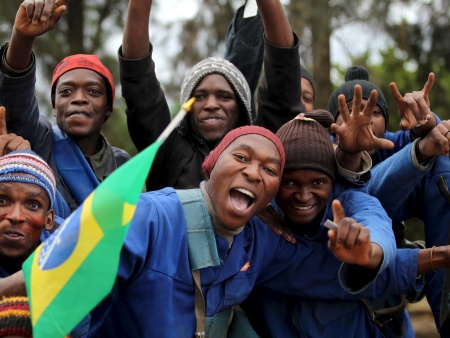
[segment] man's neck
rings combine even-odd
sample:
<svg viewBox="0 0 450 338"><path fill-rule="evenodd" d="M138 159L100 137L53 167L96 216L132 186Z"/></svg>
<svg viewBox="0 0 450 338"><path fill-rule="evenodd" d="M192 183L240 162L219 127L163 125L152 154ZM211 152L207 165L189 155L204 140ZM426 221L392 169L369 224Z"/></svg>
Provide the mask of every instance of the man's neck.
<svg viewBox="0 0 450 338"><path fill-rule="evenodd" d="M77 144L81 151L84 156L91 156L95 154L100 150L101 146L101 135L99 134L100 135L85 138L81 138L77 139L76 138L72 138Z"/></svg>

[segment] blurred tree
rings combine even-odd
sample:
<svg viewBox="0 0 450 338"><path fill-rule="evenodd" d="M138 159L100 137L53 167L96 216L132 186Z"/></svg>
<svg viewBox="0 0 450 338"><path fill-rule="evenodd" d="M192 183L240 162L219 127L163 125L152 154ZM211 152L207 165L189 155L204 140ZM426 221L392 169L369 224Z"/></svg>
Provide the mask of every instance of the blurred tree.
<svg viewBox="0 0 450 338"><path fill-rule="evenodd" d="M403 9L420 14L413 17L405 15L399 20L391 22L386 21L386 31L394 41L396 56L400 56L405 61L404 65L414 69L409 83L405 83L405 90L408 91L421 89L431 71L437 75L433 89L430 94L431 108L443 119L450 119L448 92L450 88L450 45L450 11L448 10L450 2L446 0L422 1L402 0Z"/></svg>
<svg viewBox="0 0 450 338"><path fill-rule="evenodd" d="M390 81L396 81L402 93L422 88L429 72L433 71L437 74L435 86L431 94L432 109L443 118L450 118L447 108L450 104L450 96L443 94L450 89L449 61L450 57L450 13L448 9L449 0L420 1L408 0L283 0L293 29L299 36L302 62L312 73L317 86L317 107L328 107L328 97L335 87L329 77L334 69L340 78L335 85L341 85L345 70L331 63L330 40L334 39L347 54L351 62L364 65L370 70L371 80L381 87L386 96L390 99L388 86ZM128 1L118 0L97 0L91 1L77 0L68 3L68 10L56 29L36 41L35 50L38 56L40 69L46 80L39 79L37 93L43 113L51 111L48 98L48 83L55 65L66 55L77 53L94 53L99 55L118 81L118 71L116 54L117 46L111 46L111 41L121 35ZM226 30L236 8L242 4L243 0L193 0L198 6L198 14L181 22L167 23L164 16L152 15L151 34L155 49L166 50L170 66L163 70L171 74L160 81L175 112L178 106L179 89L186 70L203 58L210 55L223 55ZM4 42L9 39L11 28L20 0L0 1L0 36ZM133 151L134 147L121 144L128 136L122 112L106 124L106 132L114 144ZM358 51L356 44L369 35L386 41L381 52L374 51L371 43L365 52ZM392 115L390 130L397 130L397 124L394 102L389 101ZM124 104L116 104L116 110L124 110ZM154 0L154 10L161 0ZM374 53L381 55L374 63ZM345 31L344 27L351 27L351 32Z"/></svg>
<svg viewBox="0 0 450 338"><path fill-rule="evenodd" d="M370 1L364 0L309 0L305 1L291 0L287 7L288 14L293 30L299 35L301 47L300 52L303 65L312 72L316 86L316 107L327 108L329 97L333 90L333 86L330 77L333 66L331 62L330 41L333 36L341 44L348 47L348 52L351 56L354 51L355 35L347 36L340 33L341 28L357 24L362 25L367 25L373 32L380 29L379 21L384 19L391 2L387 0Z"/></svg>
<svg viewBox="0 0 450 338"><path fill-rule="evenodd" d="M448 1L406 1L393 1L390 9L392 20L380 20L384 31L387 35L385 48L379 51L381 60L374 63L370 60L372 51L368 50L359 55L352 55L352 64L361 64L370 70L371 80L379 86L387 98L390 109L390 118L389 129L393 131L398 130L399 120L397 114L395 102L390 95L389 82L395 82L402 94L422 89L430 72L435 72L436 78L433 89L430 94L431 109L442 119L450 119L450 112L448 108L450 101L449 96L444 94L450 90L450 46L447 42L450 35L450 13L448 9ZM409 12L422 13L412 20ZM346 70L337 68L342 79Z"/></svg>

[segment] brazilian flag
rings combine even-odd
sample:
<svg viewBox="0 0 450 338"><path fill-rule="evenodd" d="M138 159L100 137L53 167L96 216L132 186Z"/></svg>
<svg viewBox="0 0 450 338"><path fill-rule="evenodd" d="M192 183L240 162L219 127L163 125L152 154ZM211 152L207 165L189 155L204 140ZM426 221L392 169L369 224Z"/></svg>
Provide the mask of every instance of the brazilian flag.
<svg viewBox="0 0 450 338"><path fill-rule="evenodd" d="M162 134L154 143L117 169L97 187L49 239L39 246L31 256L24 262L23 267L30 307L34 338L56 338L65 336L99 303L106 297L113 287L117 273L121 249L130 223L133 217L137 202L157 151L162 143L190 109L195 99L190 99Z"/></svg>

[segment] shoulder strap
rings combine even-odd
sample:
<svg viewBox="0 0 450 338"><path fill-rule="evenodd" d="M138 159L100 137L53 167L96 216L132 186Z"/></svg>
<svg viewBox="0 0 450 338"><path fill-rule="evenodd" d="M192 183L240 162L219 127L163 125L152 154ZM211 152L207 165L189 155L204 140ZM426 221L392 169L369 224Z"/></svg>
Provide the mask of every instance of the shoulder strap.
<svg viewBox="0 0 450 338"><path fill-rule="evenodd" d="M200 270L192 270L192 273L195 284L195 304L196 324L196 328L195 337L206 337L206 311L204 299L201 289Z"/></svg>
<svg viewBox="0 0 450 338"><path fill-rule="evenodd" d="M215 234L211 218L204 200L203 195L200 189L191 189L187 190L175 190L182 204L186 221L188 240L188 250L191 269L194 270L212 266L216 266L220 265L220 260L218 255L217 246L215 238Z"/></svg>
<svg viewBox="0 0 450 338"><path fill-rule="evenodd" d="M188 190L175 190L183 207L186 223L188 238L188 248L190 264L195 285L195 300L196 328L195 337L206 337L206 308L201 288L201 282L200 269L206 267L219 265L220 261L218 255L213 226L200 189L192 189Z"/></svg>
<svg viewBox="0 0 450 338"><path fill-rule="evenodd" d="M81 204L99 184L99 182L89 164L76 143L60 130L58 126L53 126L54 144L54 158L58 171L78 204Z"/></svg>

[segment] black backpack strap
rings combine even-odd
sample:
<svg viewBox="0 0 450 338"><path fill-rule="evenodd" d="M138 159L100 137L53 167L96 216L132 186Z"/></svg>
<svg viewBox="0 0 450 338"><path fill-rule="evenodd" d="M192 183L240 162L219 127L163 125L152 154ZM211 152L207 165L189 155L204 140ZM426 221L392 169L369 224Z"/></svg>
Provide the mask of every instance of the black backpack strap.
<svg viewBox="0 0 450 338"><path fill-rule="evenodd" d="M405 295L400 295L399 302L397 298L395 299L396 305L390 306L394 299L387 298L389 299L376 300L372 305L371 301L364 299L362 301L374 324L386 337L403 337L405 330L405 326L403 320L403 313L406 307L407 300Z"/></svg>

